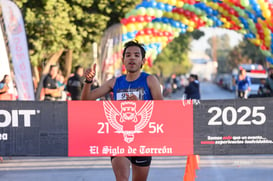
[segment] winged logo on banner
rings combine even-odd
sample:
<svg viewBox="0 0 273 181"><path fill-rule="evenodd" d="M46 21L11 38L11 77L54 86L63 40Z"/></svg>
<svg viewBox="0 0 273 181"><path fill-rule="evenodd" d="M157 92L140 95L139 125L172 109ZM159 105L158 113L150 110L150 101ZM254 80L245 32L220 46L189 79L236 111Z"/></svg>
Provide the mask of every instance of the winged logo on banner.
<svg viewBox="0 0 273 181"><path fill-rule="evenodd" d="M145 102L141 108L137 111L136 110L136 103L127 101L125 102L121 102L121 111L120 111L113 105L111 101L103 101L104 110L106 118L110 125L114 128L116 133L122 133L124 138L124 142L131 143L134 139L134 134L137 133L142 133L142 129L146 127L146 126L149 122L150 121L153 109L154 102L152 101L145 101Z"/></svg>

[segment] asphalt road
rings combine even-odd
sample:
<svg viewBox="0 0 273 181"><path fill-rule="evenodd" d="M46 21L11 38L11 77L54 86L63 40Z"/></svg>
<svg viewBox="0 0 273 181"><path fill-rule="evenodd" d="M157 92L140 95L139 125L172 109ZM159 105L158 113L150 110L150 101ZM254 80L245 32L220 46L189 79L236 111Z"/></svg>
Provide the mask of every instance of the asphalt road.
<svg viewBox="0 0 273 181"><path fill-rule="evenodd" d="M109 157L77 157L73 158L61 157L13 157L11 158L5 158L3 162L0 165L0 180L3 181L79 181L111 181L115 179L111 168ZM249 156L243 155L241 156L201 156L200 159L199 169L197 171L196 181L272 181L273 175L273 155L255 155ZM148 180L151 181L182 181L183 179L186 162L186 157L153 157L152 164Z"/></svg>

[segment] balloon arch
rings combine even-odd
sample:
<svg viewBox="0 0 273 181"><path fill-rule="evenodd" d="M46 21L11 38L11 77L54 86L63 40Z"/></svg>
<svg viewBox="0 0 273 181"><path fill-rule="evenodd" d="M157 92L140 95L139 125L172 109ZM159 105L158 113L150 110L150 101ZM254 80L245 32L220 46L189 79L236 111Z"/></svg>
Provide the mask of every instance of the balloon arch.
<svg viewBox="0 0 273 181"><path fill-rule="evenodd" d="M121 20L122 28L122 43L129 41L127 40L135 39L144 44L148 57L148 65L151 66L152 62L166 45L181 34L192 31L201 27L218 27L236 31L244 35L244 37L257 46L259 46L263 54L267 57L267 61L273 64L273 4L267 0L143 0L141 3L125 15L125 18Z"/></svg>

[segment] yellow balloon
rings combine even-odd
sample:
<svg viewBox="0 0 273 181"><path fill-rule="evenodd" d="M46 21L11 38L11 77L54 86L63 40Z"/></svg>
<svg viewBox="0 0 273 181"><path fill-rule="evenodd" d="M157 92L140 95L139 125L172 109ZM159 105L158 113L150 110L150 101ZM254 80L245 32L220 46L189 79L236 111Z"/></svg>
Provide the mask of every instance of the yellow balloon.
<svg viewBox="0 0 273 181"><path fill-rule="evenodd" d="M144 37L142 36L137 36L136 39L138 42L143 43L144 43Z"/></svg>
<svg viewBox="0 0 273 181"><path fill-rule="evenodd" d="M166 42L162 42L162 48L165 48L166 47L168 43Z"/></svg>
<svg viewBox="0 0 273 181"><path fill-rule="evenodd" d="M256 45L260 45L261 43L262 42L258 39L256 39L255 42Z"/></svg>
<svg viewBox="0 0 273 181"><path fill-rule="evenodd" d="M177 1L176 3L176 7L181 8L183 7L184 3L183 1Z"/></svg>
<svg viewBox="0 0 273 181"><path fill-rule="evenodd" d="M160 43L161 41L161 37L159 36L155 36L155 42L156 42Z"/></svg>
<svg viewBox="0 0 273 181"><path fill-rule="evenodd" d="M175 6L177 2L176 0L170 0L167 2L171 5Z"/></svg>
<svg viewBox="0 0 273 181"><path fill-rule="evenodd" d="M263 11L262 15L263 13L263 15L266 19L270 19L271 17L271 11L267 9L268 10Z"/></svg>
<svg viewBox="0 0 273 181"><path fill-rule="evenodd" d="M136 30L136 26L132 23L131 23L127 25L126 24L126 28L128 32L132 32Z"/></svg>
<svg viewBox="0 0 273 181"><path fill-rule="evenodd" d="M190 26L188 26L187 31L190 32L194 31L194 28Z"/></svg>
<svg viewBox="0 0 273 181"><path fill-rule="evenodd" d="M173 13L173 19L175 20L179 20L180 19L180 15L177 13Z"/></svg>
<svg viewBox="0 0 273 181"><path fill-rule="evenodd" d="M184 24L188 25L189 21L186 17L181 20L183 24Z"/></svg>
<svg viewBox="0 0 273 181"><path fill-rule="evenodd" d="M224 25L225 28L230 29L231 28L231 24L228 22L227 21Z"/></svg>
<svg viewBox="0 0 273 181"><path fill-rule="evenodd" d="M268 48L270 46L271 40L270 38L265 38L265 44Z"/></svg>
<svg viewBox="0 0 273 181"><path fill-rule="evenodd" d="M163 38L162 36L162 40L163 42L167 42L168 40L168 39L165 35Z"/></svg>
<svg viewBox="0 0 273 181"><path fill-rule="evenodd" d="M172 12L167 12L163 14L165 15L163 16L166 16L168 18L172 18L173 14Z"/></svg>
<svg viewBox="0 0 273 181"><path fill-rule="evenodd" d="M271 32L268 28L265 28L264 31L265 36L270 36Z"/></svg>
<svg viewBox="0 0 273 181"><path fill-rule="evenodd" d="M219 19L224 23L228 22L227 21L226 18L222 17Z"/></svg>
<svg viewBox="0 0 273 181"><path fill-rule="evenodd" d="M218 11L222 13L225 11L222 7L218 7Z"/></svg>
<svg viewBox="0 0 273 181"><path fill-rule="evenodd" d="M150 36L146 35L144 37L144 42L146 43L150 43Z"/></svg>
<svg viewBox="0 0 273 181"><path fill-rule="evenodd" d="M167 3L168 3L168 0L161 0L158 2Z"/></svg>
<svg viewBox="0 0 273 181"><path fill-rule="evenodd" d="M174 35L174 37L179 37L180 33L179 35L179 32L175 32Z"/></svg>
<svg viewBox="0 0 273 181"><path fill-rule="evenodd" d="M122 31L123 33L127 33L128 32L127 27L123 25L122 27Z"/></svg>
<svg viewBox="0 0 273 181"><path fill-rule="evenodd" d="M238 31L241 32L239 33L245 34L248 32L244 29L242 29Z"/></svg>
<svg viewBox="0 0 273 181"><path fill-rule="evenodd" d="M188 26L195 27L195 23L194 22L189 20Z"/></svg>

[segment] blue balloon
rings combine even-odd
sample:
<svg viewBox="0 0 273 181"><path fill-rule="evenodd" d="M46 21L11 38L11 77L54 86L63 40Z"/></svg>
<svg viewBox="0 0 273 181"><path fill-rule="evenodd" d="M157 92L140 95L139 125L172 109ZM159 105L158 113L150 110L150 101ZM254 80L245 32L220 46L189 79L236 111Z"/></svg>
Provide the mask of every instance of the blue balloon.
<svg viewBox="0 0 273 181"><path fill-rule="evenodd" d="M214 16L218 16L219 14L220 13L216 10L213 10L212 15Z"/></svg>
<svg viewBox="0 0 273 181"><path fill-rule="evenodd" d="M122 41L124 41L128 40L128 38L126 34L123 34L122 37Z"/></svg>
<svg viewBox="0 0 273 181"><path fill-rule="evenodd" d="M166 4L165 7L165 11L170 12L171 12L174 7L168 4Z"/></svg>
<svg viewBox="0 0 273 181"><path fill-rule="evenodd" d="M134 33L132 32L127 32L127 36L129 39L133 39L134 37Z"/></svg>
<svg viewBox="0 0 273 181"><path fill-rule="evenodd" d="M213 15L213 10L211 8L207 7L205 10L205 11L207 14L208 15Z"/></svg>
<svg viewBox="0 0 273 181"><path fill-rule="evenodd" d="M161 2L158 2L156 7L160 10L165 10L165 4Z"/></svg>
<svg viewBox="0 0 273 181"><path fill-rule="evenodd" d="M170 21L170 19L165 17L163 17L162 20L162 22L168 24Z"/></svg>
<svg viewBox="0 0 273 181"><path fill-rule="evenodd" d="M180 23L180 28L182 29L186 29L187 27L188 26L182 23Z"/></svg>
<svg viewBox="0 0 273 181"><path fill-rule="evenodd" d="M273 58L271 57L266 57L266 60L272 64L273 64Z"/></svg>

